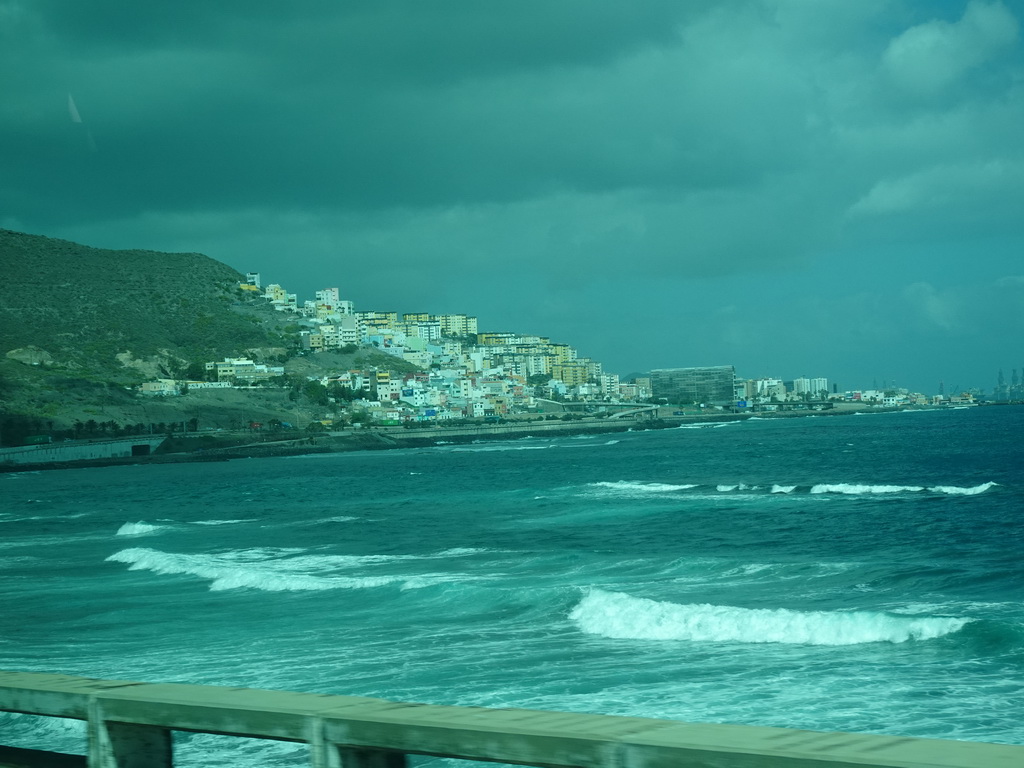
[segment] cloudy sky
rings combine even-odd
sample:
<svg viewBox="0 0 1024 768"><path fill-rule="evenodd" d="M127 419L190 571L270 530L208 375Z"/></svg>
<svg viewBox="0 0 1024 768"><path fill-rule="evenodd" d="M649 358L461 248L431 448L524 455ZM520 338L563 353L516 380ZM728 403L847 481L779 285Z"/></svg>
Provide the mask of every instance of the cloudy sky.
<svg viewBox="0 0 1024 768"><path fill-rule="evenodd" d="M336 286L361 309L467 313L479 316L481 329L531 332L567 342L621 375L661 367L733 364L742 376L826 376L844 388L898 385L931 392L994 385L998 369L1024 368L1024 1L1018 0L682 0L348 1L182 0L134 4L121 0L0 0L0 226L104 247L201 252L311 299L316 288Z"/></svg>

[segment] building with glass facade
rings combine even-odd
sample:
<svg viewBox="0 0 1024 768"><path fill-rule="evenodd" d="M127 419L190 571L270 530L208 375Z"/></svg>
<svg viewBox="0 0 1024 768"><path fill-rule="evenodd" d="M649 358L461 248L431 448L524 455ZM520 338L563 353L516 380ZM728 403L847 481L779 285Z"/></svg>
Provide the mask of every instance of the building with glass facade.
<svg viewBox="0 0 1024 768"><path fill-rule="evenodd" d="M704 367L661 369L651 371L652 396L656 398L665 398L669 404L687 404L700 403L710 405L729 405L734 403L734 387L735 371L734 366L718 366L714 367Z"/></svg>

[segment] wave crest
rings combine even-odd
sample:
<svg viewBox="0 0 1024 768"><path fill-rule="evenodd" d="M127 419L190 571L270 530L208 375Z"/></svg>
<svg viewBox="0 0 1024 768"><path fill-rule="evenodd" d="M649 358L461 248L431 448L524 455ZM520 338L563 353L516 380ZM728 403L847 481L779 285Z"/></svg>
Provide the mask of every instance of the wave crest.
<svg viewBox="0 0 1024 768"><path fill-rule="evenodd" d="M906 493L914 493L926 490L925 486L902 485L838 483L839 484L817 484L812 487L810 493L816 494L834 493L848 495ZM984 492L998 485L994 482L987 482L976 486L966 487L940 485L927 487L928 492L952 495L976 495Z"/></svg>
<svg viewBox="0 0 1024 768"><path fill-rule="evenodd" d="M129 564L129 570L147 570L160 575L184 574L211 581L210 591L247 588L273 592L369 588L397 584L405 588L417 588L459 579L452 575L437 574L354 576L337 574L336 569L372 565L399 559L420 559L413 556L314 556L288 557L297 550L250 550L211 554L190 554L170 553L147 548L129 548L110 555L105 560Z"/></svg>
<svg viewBox="0 0 1024 768"><path fill-rule="evenodd" d="M570 617L584 633L619 639L662 640L683 640L705 642L777 643L834 646L881 642L897 643L936 638L960 630L970 620L950 617L900 617L877 612L804 612L785 609L752 609L706 604L679 604L663 602L595 589L586 594L570 613Z"/></svg>
<svg viewBox="0 0 1024 768"><path fill-rule="evenodd" d="M141 522L126 523L121 526L115 534L119 536L132 536L145 535L157 532L166 528L166 526L155 525L146 523Z"/></svg>
<svg viewBox="0 0 1024 768"><path fill-rule="evenodd" d="M630 495L659 494L668 493L696 488L697 484L672 484L648 482L618 481L614 482L599 482L588 484L589 488L595 489L602 493L618 495Z"/></svg>
<svg viewBox="0 0 1024 768"><path fill-rule="evenodd" d="M840 484L817 484L811 487L811 494L837 493L848 495L875 494L881 494L907 492L918 492L924 490L924 486L878 485L838 483Z"/></svg>
<svg viewBox="0 0 1024 768"><path fill-rule="evenodd" d="M997 486L999 484L991 481L980 485L971 487L945 486L936 486L929 488L930 492L943 493L953 495L977 495Z"/></svg>

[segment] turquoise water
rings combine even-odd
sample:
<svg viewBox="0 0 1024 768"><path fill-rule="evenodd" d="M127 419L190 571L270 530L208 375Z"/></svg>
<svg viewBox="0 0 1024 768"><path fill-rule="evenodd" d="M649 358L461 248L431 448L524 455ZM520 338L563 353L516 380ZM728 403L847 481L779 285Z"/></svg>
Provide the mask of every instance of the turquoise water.
<svg viewBox="0 0 1024 768"><path fill-rule="evenodd" d="M189 465L141 466L0 475L0 668L151 681L203 683L336 693L435 703L522 707L1024 744L1024 534L1021 527L1024 408L1009 407L755 421L616 435ZM288 745L182 735L176 747L185 765L219 765L238 754L242 765L302 765L306 754ZM5 744L82 752L84 730L75 722L0 714Z"/></svg>

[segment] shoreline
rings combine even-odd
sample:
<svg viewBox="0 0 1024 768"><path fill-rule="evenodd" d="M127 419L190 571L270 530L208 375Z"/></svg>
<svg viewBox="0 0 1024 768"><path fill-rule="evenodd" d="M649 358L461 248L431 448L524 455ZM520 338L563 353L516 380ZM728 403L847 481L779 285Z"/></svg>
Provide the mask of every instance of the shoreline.
<svg viewBox="0 0 1024 768"><path fill-rule="evenodd" d="M765 420L800 418L814 416L847 416L859 413L888 413L906 410L927 410L922 408L869 408L865 407L816 411L782 411L762 413L707 413L646 419L614 419L606 418L566 422L556 421L512 421L500 424L442 427L381 427L304 436L300 438L230 445L199 447L215 437L208 434L168 437L155 454L140 456L12 464L0 464L0 473L36 472L46 470L94 468L98 467L208 462L363 451L429 448L447 444L462 445L480 442L501 442L533 437L544 438L671 429L686 425L714 424L759 419Z"/></svg>

